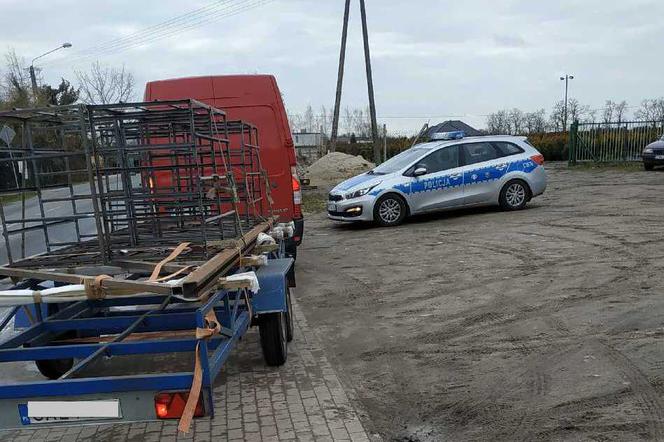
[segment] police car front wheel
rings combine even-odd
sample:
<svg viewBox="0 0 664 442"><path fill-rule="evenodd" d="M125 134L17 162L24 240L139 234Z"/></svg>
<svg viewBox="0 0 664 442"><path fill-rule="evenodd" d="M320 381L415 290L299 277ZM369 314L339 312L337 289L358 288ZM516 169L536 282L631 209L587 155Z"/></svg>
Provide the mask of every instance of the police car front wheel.
<svg viewBox="0 0 664 442"><path fill-rule="evenodd" d="M374 207L374 219L380 226L395 226L401 224L407 215L407 207L405 201L399 195L389 194L379 198Z"/></svg>

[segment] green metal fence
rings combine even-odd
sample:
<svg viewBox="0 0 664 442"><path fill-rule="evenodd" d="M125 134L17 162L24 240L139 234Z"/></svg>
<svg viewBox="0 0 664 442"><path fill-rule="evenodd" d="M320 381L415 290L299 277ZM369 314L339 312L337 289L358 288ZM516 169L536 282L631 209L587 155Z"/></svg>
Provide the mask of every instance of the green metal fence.
<svg viewBox="0 0 664 442"><path fill-rule="evenodd" d="M664 121L639 121L596 123L580 123L576 120L570 128L569 139L569 163L574 164L578 162L621 162L640 161L643 148L648 144L660 138L664 132Z"/></svg>

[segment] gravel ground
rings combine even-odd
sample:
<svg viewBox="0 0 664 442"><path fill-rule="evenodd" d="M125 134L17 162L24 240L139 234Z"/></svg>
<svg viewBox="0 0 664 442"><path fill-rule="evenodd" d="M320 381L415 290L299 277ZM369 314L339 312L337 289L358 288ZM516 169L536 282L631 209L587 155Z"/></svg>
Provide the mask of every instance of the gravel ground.
<svg viewBox="0 0 664 442"><path fill-rule="evenodd" d="M493 208L417 217L401 227L388 229L331 223L321 213L308 216L306 237L298 259L299 302L345 384L354 388L376 431L389 440L664 440L664 297L664 259L662 223L664 216L664 173L614 169L569 170L561 165L548 166L550 177L548 192L521 212L507 213Z"/></svg>

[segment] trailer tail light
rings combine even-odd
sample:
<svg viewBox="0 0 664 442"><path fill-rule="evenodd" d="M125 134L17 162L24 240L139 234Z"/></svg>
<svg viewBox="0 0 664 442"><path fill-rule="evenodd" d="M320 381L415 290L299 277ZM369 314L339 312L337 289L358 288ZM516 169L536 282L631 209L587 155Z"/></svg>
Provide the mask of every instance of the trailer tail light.
<svg viewBox="0 0 664 442"><path fill-rule="evenodd" d="M544 156L541 154L536 154L538 155L531 156L530 159L538 165L540 165L540 166L544 164Z"/></svg>
<svg viewBox="0 0 664 442"><path fill-rule="evenodd" d="M155 410L157 418L162 419L179 419L182 415L190 392L172 392L170 393L160 393L155 396ZM194 417L202 417L205 415L202 396L199 400L194 413Z"/></svg>
<svg viewBox="0 0 664 442"><path fill-rule="evenodd" d="M302 211L301 207L302 203L302 198L301 185L297 177L297 171L295 167L291 167L292 181L293 198L294 210L294 218L302 218Z"/></svg>

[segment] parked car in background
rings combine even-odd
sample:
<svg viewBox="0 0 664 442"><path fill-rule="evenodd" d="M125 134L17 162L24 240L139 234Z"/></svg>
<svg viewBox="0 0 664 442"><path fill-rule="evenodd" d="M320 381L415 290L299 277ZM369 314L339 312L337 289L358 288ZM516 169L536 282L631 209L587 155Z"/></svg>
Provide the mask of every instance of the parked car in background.
<svg viewBox="0 0 664 442"><path fill-rule="evenodd" d="M544 158L524 137L504 136L486 136L465 138L462 132L435 134L438 139L417 145L397 155L370 171L340 183L330 193L328 199L328 218L338 221L374 221L383 226L399 225L408 215L465 207L499 205L508 210L522 210L531 198L542 194L546 189L547 176L543 166Z"/></svg>
<svg viewBox="0 0 664 442"><path fill-rule="evenodd" d="M664 165L664 133L661 138L654 142L647 145L644 149L642 153L642 158L645 171L646 170L653 170L655 166L659 166Z"/></svg>

